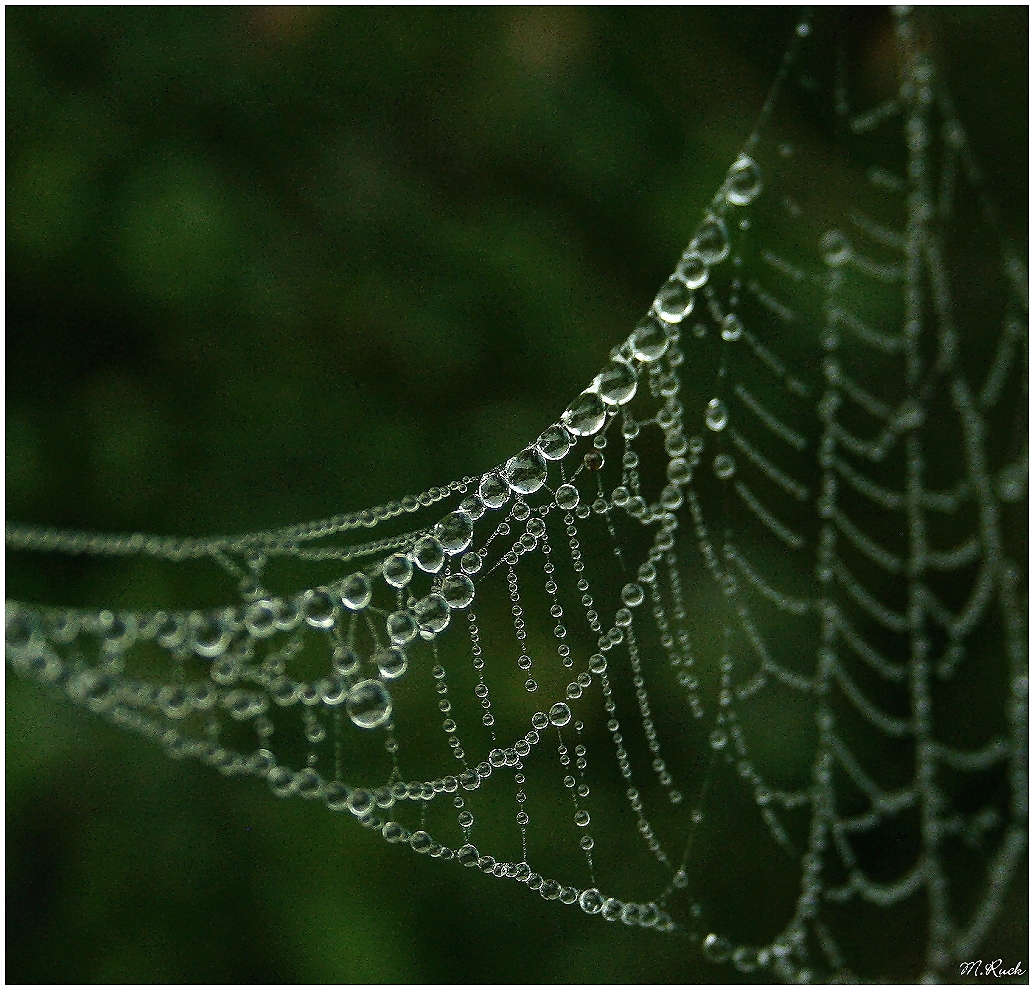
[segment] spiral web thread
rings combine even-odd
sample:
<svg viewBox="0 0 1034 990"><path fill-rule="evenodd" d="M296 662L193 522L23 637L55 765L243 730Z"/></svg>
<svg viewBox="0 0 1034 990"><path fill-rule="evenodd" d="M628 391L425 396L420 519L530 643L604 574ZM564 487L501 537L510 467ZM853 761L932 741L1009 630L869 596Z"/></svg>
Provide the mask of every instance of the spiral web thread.
<svg viewBox="0 0 1034 990"><path fill-rule="evenodd" d="M7 663L118 725L228 774L262 777L277 796L311 799L418 853L508 880L607 920L689 936L709 959L791 980L880 975L882 937L900 921L923 947L913 975L945 976L977 952L1025 861L1027 754L1026 576L1009 552L1025 535L1027 458L1025 433L1027 308L1025 264L1008 245L961 125L910 13L899 9L884 44L898 55L899 75L849 91L853 62L833 27L800 23L759 121L671 278L592 384L535 443L493 471L376 508L275 531L208 539L105 535L7 525L8 550L202 562L227 577L225 608L140 613L6 604ZM848 161L832 165L802 124L774 124L798 100L849 149ZM728 889L755 891L757 918L742 918Z"/></svg>

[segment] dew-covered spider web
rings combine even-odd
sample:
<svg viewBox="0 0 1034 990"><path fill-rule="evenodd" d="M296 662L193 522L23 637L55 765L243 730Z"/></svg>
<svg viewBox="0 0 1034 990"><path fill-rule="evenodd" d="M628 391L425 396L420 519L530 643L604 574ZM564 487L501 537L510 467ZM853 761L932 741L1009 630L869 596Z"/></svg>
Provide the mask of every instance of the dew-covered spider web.
<svg viewBox="0 0 1034 990"><path fill-rule="evenodd" d="M126 537L7 524L7 553L117 557L127 567L206 568L223 578L221 601L137 611L6 603L6 656L10 668L178 757L200 760L224 775L260 779L277 796L323 804L342 821L449 869L496 878L501 899L540 897L595 924L617 923L680 939L711 962L790 981L886 976L906 934L916 977L955 977L960 962L978 957L1010 894L1024 883L1027 843L1027 307L1026 258L1010 243L918 16L897 9L874 58L851 45L850 23L802 20L759 120L648 312L615 343L608 362L540 435L494 470L362 511L277 530L218 538ZM814 149L834 137L846 152L835 164Z"/></svg>

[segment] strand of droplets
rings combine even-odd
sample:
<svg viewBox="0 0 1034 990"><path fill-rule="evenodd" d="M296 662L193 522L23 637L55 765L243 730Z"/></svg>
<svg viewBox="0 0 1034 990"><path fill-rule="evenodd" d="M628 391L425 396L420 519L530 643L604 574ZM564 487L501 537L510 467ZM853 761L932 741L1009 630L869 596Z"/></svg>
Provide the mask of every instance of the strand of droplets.
<svg viewBox="0 0 1034 990"><path fill-rule="evenodd" d="M429 801L439 795L477 789L496 767L513 767L539 743L542 729L567 725L573 716L564 701L532 716L532 729L511 748L492 750L487 760L459 775L369 790L325 781L312 766L293 772L264 747L246 758L210 740L196 740L146 712L154 709L169 719L211 709L218 697L202 685L166 686L157 691L99 670L68 667L46 642L69 644L80 631L98 637L105 656L116 658L135 643L151 641L168 650L185 649L211 661L210 677L226 687L236 681L235 659L225 655L236 631L260 639L304 625L325 630L334 626L341 605L355 615L371 606L374 579L381 578L394 590L405 588L416 569L434 576L448 557L460 556L460 573L446 577L432 594L387 616L385 626L391 644L374 651L380 677L355 680L359 660L348 649L335 654L336 676L310 684L281 679L267 688L276 705L341 706L358 729L384 726L393 714L389 683L406 672L405 646L418 637L431 641L448 626L452 612L469 608L476 594L472 578L482 567L482 556L470 548L474 522L488 510L499 510L511 497L532 494L545 486L549 462L562 460L580 438L593 436L636 395L639 373L645 369L670 408L677 406L680 324L693 309L695 292L707 283L709 269L727 259L730 241L723 217L726 206L747 206L762 189L757 164L743 154L730 170L722 190L669 280L658 292L649 312L612 356L609 364L536 442L495 470L380 507L275 531L211 539L171 539L135 533L124 537L7 526L8 548L108 555L140 554L174 560L209 557L226 566L225 553L299 555L299 544L414 512L477 486L477 492L429 530L331 553L343 559L400 547L376 566L285 600L245 587L245 597L255 597L242 611L134 614L61 609L34 610L9 601L6 610L6 653L15 667L65 691L74 699L124 728L158 741L173 757L194 756L228 774L256 775L266 780L275 796L320 799L333 811L349 811L364 827L378 831L388 843L407 844L416 852L526 884L547 900L580 907L585 913L665 932L679 928L661 905L620 901L593 888L581 890L535 874L527 863L499 862L467 843L454 850L422 830L412 831L380 815L401 801ZM612 500L641 522L661 522L650 559L658 559L671 542L683 485L688 484L702 446L683 435L680 414L663 417L669 485L655 506L619 487ZM262 717L268 701L260 692L228 691L222 703L238 721ZM588 514L575 486L566 481L552 495L556 509ZM632 617L627 607L615 614L616 628L600 636L600 650L608 651ZM603 653L594 655L577 684L600 675L612 712ZM704 421L711 430L721 430L726 421L718 400L711 400ZM633 582L622 591L624 606L635 607L646 598L642 586ZM703 943L705 954L723 951L711 935ZM730 470L719 458L713 466L720 478ZM727 324L722 335L735 340L736 326ZM752 954L763 966L767 949ZM652 564L640 570L646 583Z"/></svg>

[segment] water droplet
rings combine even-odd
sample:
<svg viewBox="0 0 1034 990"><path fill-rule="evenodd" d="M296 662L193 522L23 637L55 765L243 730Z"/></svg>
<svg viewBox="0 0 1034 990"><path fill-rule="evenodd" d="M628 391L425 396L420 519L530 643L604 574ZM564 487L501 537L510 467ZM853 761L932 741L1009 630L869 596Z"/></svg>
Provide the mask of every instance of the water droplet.
<svg viewBox="0 0 1034 990"><path fill-rule="evenodd" d="M418 601L413 607L413 614L420 627L436 634L446 628L450 620L450 609L447 601L441 594L433 593Z"/></svg>
<svg viewBox="0 0 1034 990"><path fill-rule="evenodd" d="M604 455L598 451L590 451L584 455L584 463L587 470L595 472L601 470L604 465L605 461Z"/></svg>
<svg viewBox="0 0 1034 990"><path fill-rule="evenodd" d="M472 496L463 500L458 507L459 511L463 512L475 521L481 518L484 514L485 508L480 498L476 496Z"/></svg>
<svg viewBox="0 0 1034 990"><path fill-rule="evenodd" d="M446 553L450 555L455 555L464 551L471 543L473 531L473 519L463 511L458 510L450 513L437 523L433 531L433 535L439 542Z"/></svg>
<svg viewBox="0 0 1034 990"><path fill-rule="evenodd" d="M510 498L510 488L495 470L484 474L479 484L478 494L485 506L494 509L498 508L505 504Z"/></svg>
<svg viewBox="0 0 1034 990"><path fill-rule="evenodd" d="M691 289L695 290L705 285L708 279L708 269L704 261L696 251L691 250L684 253L674 273Z"/></svg>
<svg viewBox="0 0 1034 990"><path fill-rule="evenodd" d="M538 688L537 680L536 682L533 678L528 678L524 683L525 690L530 693L534 693Z"/></svg>
<svg viewBox="0 0 1034 990"><path fill-rule="evenodd" d="M575 824L581 827L587 826L590 822L590 816L588 812L584 810L578 810L574 817Z"/></svg>
<svg viewBox="0 0 1034 990"><path fill-rule="evenodd" d="M739 317L733 313L729 313L723 319L721 333L723 340L731 342L738 340L742 335L744 327Z"/></svg>
<svg viewBox="0 0 1034 990"><path fill-rule="evenodd" d="M547 460L561 460L567 453L573 444L573 440L565 427L560 424L554 424L545 431L536 442L536 447Z"/></svg>
<svg viewBox="0 0 1034 990"><path fill-rule="evenodd" d="M302 608L306 623L315 628L330 628L334 623L337 607L333 597L323 588L307 591L303 598Z"/></svg>
<svg viewBox="0 0 1034 990"><path fill-rule="evenodd" d="M475 596L475 588L473 582L464 575L452 575L443 582L440 593L451 609L463 609L470 605ZM480 563L480 557L475 556L478 560Z"/></svg>
<svg viewBox="0 0 1034 990"><path fill-rule="evenodd" d="M558 899L562 888L558 882L550 879L547 879L542 882L539 892L544 899L550 901Z"/></svg>
<svg viewBox="0 0 1034 990"><path fill-rule="evenodd" d="M335 707L345 702L348 692L346 681L341 677L329 677L320 681L319 686L320 693L323 703L331 707Z"/></svg>
<svg viewBox="0 0 1034 990"><path fill-rule="evenodd" d="M630 344L634 357L645 364L658 360L667 351L669 344L669 338L667 332L655 319L648 317L639 323L630 337Z"/></svg>
<svg viewBox="0 0 1034 990"><path fill-rule="evenodd" d="M798 37L804 38L809 36L811 31L810 23L802 21L796 27L796 33Z"/></svg>
<svg viewBox="0 0 1034 990"><path fill-rule="evenodd" d="M363 572L356 572L346 578L341 588L341 598L346 607L354 611L358 611L366 607L371 600L372 592L369 580Z"/></svg>
<svg viewBox="0 0 1034 990"><path fill-rule="evenodd" d="M396 680L406 672L408 665L406 655L400 647L381 647L376 650L371 658L373 662L377 667L383 679L388 680Z"/></svg>
<svg viewBox="0 0 1034 990"><path fill-rule="evenodd" d="M368 679L359 682L350 689L346 703L346 710L352 722L359 728L368 729L376 728L387 722L391 715L392 709L391 696L383 684L377 680Z"/></svg>
<svg viewBox="0 0 1034 990"><path fill-rule="evenodd" d="M410 611L400 611L390 614L386 622L387 633L394 644L404 645L412 641L418 635L418 626L416 620Z"/></svg>
<svg viewBox="0 0 1034 990"><path fill-rule="evenodd" d="M351 648L342 646L342 647L335 648L333 656L334 667L337 672L344 675L350 675L356 673L359 669L361 662L360 658L356 652Z"/></svg>
<svg viewBox="0 0 1034 990"><path fill-rule="evenodd" d="M659 291L653 302L653 309L659 317L669 324L677 324L693 311L694 301L694 293L684 281L677 277L671 277Z"/></svg>
<svg viewBox="0 0 1034 990"><path fill-rule="evenodd" d="M469 551L462 556L460 563L461 569L467 574L476 574L482 568L482 559L479 554L473 551Z"/></svg>
<svg viewBox="0 0 1034 990"><path fill-rule="evenodd" d="M576 487L569 483L565 483L557 488L555 495L556 504L561 509L569 511L573 509L578 505L580 496Z"/></svg>
<svg viewBox="0 0 1034 990"><path fill-rule="evenodd" d="M643 602L645 595L642 587L635 583L629 583L624 586L621 593L622 600L627 607L636 607Z"/></svg>
<svg viewBox="0 0 1034 990"><path fill-rule="evenodd" d="M712 748L717 751L723 749L727 743L727 735L722 729L716 729L710 734L709 741Z"/></svg>
<svg viewBox="0 0 1034 990"><path fill-rule="evenodd" d="M412 849L419 853L425 854L429 852L433 844L432 838L426 831L418 830L411 835L409 842Z"/></svg>
<svg viewBox="0 0 1034 990"><path fill-rule="evenodd" d="M828 265L835 267L841 266L848 262L852 255L852 249L850 243L842 233L835 230L831 230L822 235L820 242L820 250L824 259Z"/></svg>
<svg viewBox="0 0 1034 990"><path fill-rule="evenodd" d="M725 480L729 478L734 474L736 469L735 462L731 456L727 454L719 454L714 459L713 466L715 473L720 479Z"/></svg>
<svg viewBox="0 0 1034 990"><path fill-rule="evenodd" d="M457 852L457 860L462 866L471 868L476 866L480 858L480 855L476 847L470 844L464 844Z"/></svg>
<svg viewBox="0 0 1034 990"><path fill-rule="evenodd" d="M690 480L691 476L691 469L689 464L684 458L676 457L669 462L667 470L667 475L670 481L677 485L684 484Z"/></svg>
<svg viewBox="0 0 1034 990"><path fill-rule="evenodd" d="M503 478L512 490L520 494L528 494L539 490L545 482L547 474L547 467L546 460L540 451L534 447L530 447L508 460L501 473Z"/></svg>
<svg viewBox="0 0 1034 990"><path fill-rule="evenodd" d="M595 377L594 386L603 402L612 406L625 404L635 395L637 388L637 375L633 367L625 361L613 361Z"/></svg>
<svg viewBox="0 0 1034 990"><path fill-rule="evenodd" d="M412 578L412 563L406 554L396 553L386 559L382 565L382 573L386 582L392 586L398 588L406 586Z"/></svg>
<svg viewBox="0 0 1034 990"><path fill-rule="evenodd" d="M560 727L567 725L571 719L571 712L569 707L563 702L558 702L550 708L548 719L553 725Z"/></svg>
<svg viewBox="0 0 1034 990"><path fill-rule="evenodd" d="M579 436L588 436L597 433L602 427L606 419L606 409L602 399L595 391L587 390L579 395L564 412L562 416L563 422L570 431Z"/></svg>
<svg viewBox="0 0 1034 990"><path fill-rule="evenodd" d="M442 567L444 563L444 551L440 542L432 536L425 536L415 542L412 551L413 558L419 568L428 573L437 573Z"/></svg>
<svg viewBox="0 0 1034 990"><path fill-rule="evenodd" d="M705 423L707 427L713 431L718 432L724 429L728 421L728 415L727 410L722 400L713 397L708 403L705 413Z"/></svg>
<svg viewBox="0 0 1034 990"><path fill-rule="evenodd" d="M598 914L602 910L605 899L598 889L594 888L583 890L578 899L579 905L585 913L592 915Z"/></svg>
<svg viewBox="0 0 1034 990"><path fill-rule="evenodd" d="M470 828L474 823L474 817L472 813L468 811L461 811L457 817L459 825L463 828Z"/></svg>
<svg viewBox="0 0 1034 990"><path fill-rule="evenodd" d="M741 155L731 168L726 183L725 192L726 200L731 204L738 206L747 205L754 200L761 190L762 186L760 171L756 163L749 156Z"/></svg>
<svg viewBox="0 0 1034 990"><path fill-rule="evenodd" d="M704 220L695 237L692 246L706 265L711 266L719 263L727 257L729 252L729 241L724 222L718 217L711 215Z"/></svg>

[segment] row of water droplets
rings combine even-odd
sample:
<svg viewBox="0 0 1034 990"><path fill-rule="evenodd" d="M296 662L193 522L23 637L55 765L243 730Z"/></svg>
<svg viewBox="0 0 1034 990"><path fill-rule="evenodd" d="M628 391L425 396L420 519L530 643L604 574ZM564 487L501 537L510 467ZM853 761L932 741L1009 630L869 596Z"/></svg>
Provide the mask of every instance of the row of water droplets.
<svg viewBox="0 0 1034 990"><path fill-rule="evenodd" d="M639 367L659 361L678 336L680 323L693 311L696 290L707 284L710 269L729 257L729 235L723 217L712 211L703 221L672 276L656 295L650 310L622 346L613 351L610 362L536 442L480 478L476 491L405 552L396 552L381 563L379 571L387 583L400 591L411 582L415 569L433 576L441 572L449 558L460 555L460 574L449 574L430 594L388 615L386 626L389 639L399 651L418 637L431 641L449 625L452 611L467 608L475 598L474 576L482 569L483 556L471 548L474 524L488 510L500 510L513 498L534 494L547 486L550 462L562 462L580 438L598 435L610 417L634 398L638 387ZM383 681L367 680L354 686L346 707L353 722L361 728L375 728L389 721L392 701ZM754 201L762 186L759 168L749 156L741 155L729 171L722 195L725 203L743 207ZM567 512L577 506L580 493L566 480L553 491L553 505ZM705 422L710 430L721 431L728 419L721 400L713 399L706 410ZM735 314L728 314L722 337L737 340L740 328ZM715 469L722 478L733 472L720 455ZM361 573L349 579L360 585L367 579Z"/></svg>

